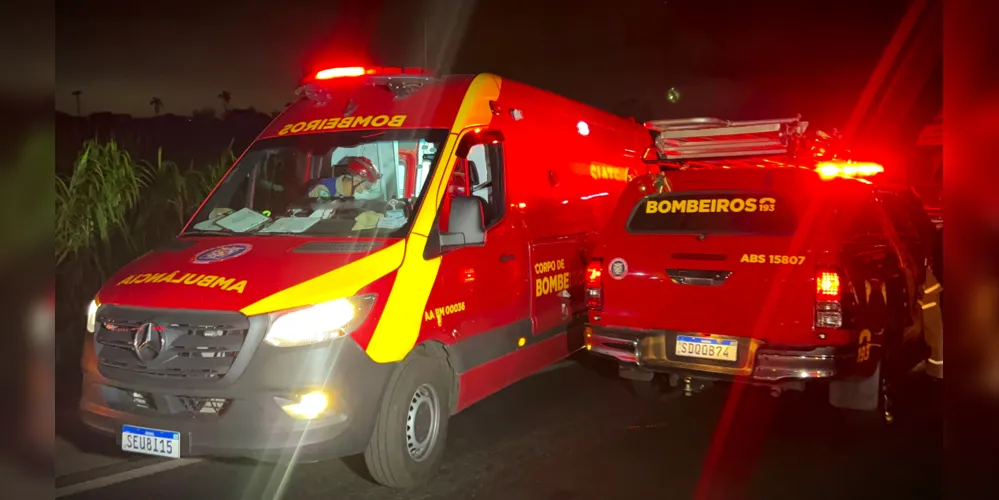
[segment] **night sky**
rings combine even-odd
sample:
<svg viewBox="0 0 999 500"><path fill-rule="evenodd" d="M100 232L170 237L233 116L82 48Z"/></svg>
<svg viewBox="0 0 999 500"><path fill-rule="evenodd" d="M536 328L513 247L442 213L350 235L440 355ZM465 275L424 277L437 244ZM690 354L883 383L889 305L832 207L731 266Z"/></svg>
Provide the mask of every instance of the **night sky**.
<svg viewBox="0 0 999 500"><path fill-rule="evenodd" d="M713 115L737 118L761 118L801 113L816 123L842 124L905 9L906 0L615 0L611 1L519 0L368 0L291 2L165 1L122 2L77 0L57 4L57 110L75 114L74 90L80 90L83 113L110 111L148 117L153 112L149 102L154 95L164 102L163 113L190 114L195 108L222 107L217 95L224 89L232 93L232 107L273 112L291 100L297 79L309 68L327 61L333 66L363 58L384 65L425 65L441 73L495 72L614 112L631 98L658 117ZM683 96L677 105L666 102L668 88L677 87Z"/></svg>

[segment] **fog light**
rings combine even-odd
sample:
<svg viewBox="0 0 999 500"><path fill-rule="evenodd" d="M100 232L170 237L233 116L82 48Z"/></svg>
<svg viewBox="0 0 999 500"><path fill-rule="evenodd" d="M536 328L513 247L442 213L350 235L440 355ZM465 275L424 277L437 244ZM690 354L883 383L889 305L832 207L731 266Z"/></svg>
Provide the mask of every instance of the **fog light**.
<svg viewBox="0 0 999 500"><path fill-rule="evenodd" d="M326 411L329 405L329 399L326 394L321 391L313 391L300 396L297 402L291 402L283 398L278 398L282 408L288 415L296 418L308 420L314 419Z"/></svg>

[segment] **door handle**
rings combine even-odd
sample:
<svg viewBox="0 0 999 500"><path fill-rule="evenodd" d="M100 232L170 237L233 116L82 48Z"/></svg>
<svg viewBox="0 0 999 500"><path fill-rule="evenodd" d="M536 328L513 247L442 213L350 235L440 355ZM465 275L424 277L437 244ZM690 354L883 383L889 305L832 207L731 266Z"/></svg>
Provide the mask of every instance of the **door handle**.
<svg viewBox="0 0 999 500"><path fill-rule="evenodd" d="M516 258L515 254L503 254L499 257L500 262L507 262L515 259Z"/></svg>
<svg viewBox="0 0 999 500"><path fill-rule="evenodd" d="M732 273L728 271L694 270L688 269L666 269L666 274L674 283L682 285L717 286L722 284L729 278Z"/></svg>

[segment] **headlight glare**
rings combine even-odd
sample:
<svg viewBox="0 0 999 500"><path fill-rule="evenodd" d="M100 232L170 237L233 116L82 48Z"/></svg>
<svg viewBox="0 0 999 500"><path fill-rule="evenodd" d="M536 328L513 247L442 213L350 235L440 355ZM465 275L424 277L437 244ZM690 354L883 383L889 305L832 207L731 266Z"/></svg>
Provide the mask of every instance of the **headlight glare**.
<svg viewBox="0 0 999 500"><path fill-rule="evenodd" d="M374 300L373 294L348 298L343 298L317 304L304 308L281 313L274 319L264 340L271 345L279 347L290 347L308 345L323 342L350 334L365 318Z"/></svg>
<svg viewBox="0 0 999 500"><path fill-rule="evenodd" d="M96 318L99 304L95 299L90 302L87 309L87 322L86 326L89 333L95 333L96 329Z"/></svg>
<svg viewBox="0 0 999 500"><path fill-rule="evenodd" d="M323 414L329 407L329 398L323 391L312 391L297 398L297 401L284 400L283 398L275 398L288 415L298 419L311 420L316 418Z"/></svg>

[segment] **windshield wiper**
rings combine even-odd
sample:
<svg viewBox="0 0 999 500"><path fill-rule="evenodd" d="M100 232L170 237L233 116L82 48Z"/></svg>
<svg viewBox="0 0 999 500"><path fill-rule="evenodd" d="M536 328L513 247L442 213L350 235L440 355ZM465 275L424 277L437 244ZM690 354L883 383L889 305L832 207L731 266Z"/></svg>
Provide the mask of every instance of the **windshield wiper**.
<svg viewBox="0 0 999 500"><path fill-rule="evenodd" d="M264 232L257 230L253 231L241 232L214 230L193 230L191 231L183 232L178 236L244 236L251 235L255 237L260 236L277 236L298 233L286 232Z"/></svg>
<svg viewBox="0 0 999 500"><path fill-rule="evenodd" d="M216 230L192 230L180 233L179 236L228 236L242 234L230 231Z"/></svg>

